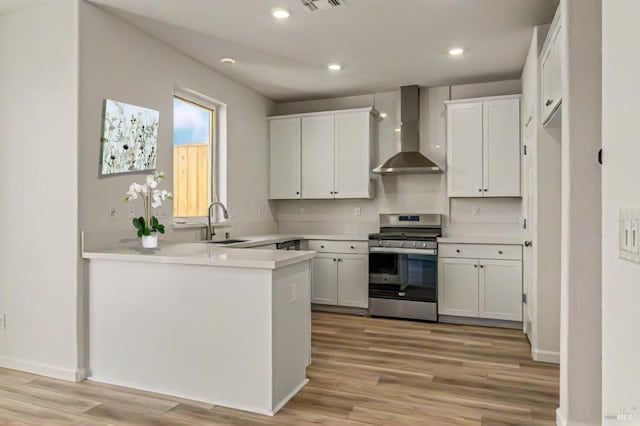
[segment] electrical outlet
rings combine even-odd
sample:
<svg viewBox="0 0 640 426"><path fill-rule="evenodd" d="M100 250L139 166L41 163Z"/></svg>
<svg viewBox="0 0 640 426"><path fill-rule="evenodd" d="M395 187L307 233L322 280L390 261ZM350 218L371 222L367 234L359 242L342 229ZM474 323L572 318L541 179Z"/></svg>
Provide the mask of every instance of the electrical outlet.
<svg viewBox="0 0 640 426"><path fill-rule="evenodd" d="M0 330L5 330L6 328L6 314L2 313L1 315L0 313Z"/></svg>
<svg viewBox="0 0 640 426"><path fill-rule="evenodd" d="M296 302L297 298L297 287L296 283L291 283L291 302L292 304Z"/></svg>
<svg viewBox="0 0 640 426"><path fill-rule="evenodd" d="M128 216L130 219L134 219L132 218L136 217L135 215L135 210L133 206L129 206L128 211Z"/></svg>
<svg viewBox="0 0 640 426"><path fill-rule="evenodd" d="M261 209L259 206L257 209L257 216L261 216Z"/></svg>
<svg viewBox="0 0 640 426"><path fill-rule="evenodd" d="M297 211L298 215L304 215L304 209L303 207L299 207Z"/></svg>
<svg viewBox="0 0 640 426"><path fill-rule="evenodd" d="M619 210L619 258L628 261L635 263L640 263L640 209Z"/></svg>
<svg viewBox="0 0 640 426"><path fill-rule="evenodd" d="M360 206L356 206L355 208L354 206L354 216L361 216L361 208Z"/></svg>
<svg viewBox="0 0 640 426"><path fill-rule="evenodd" d="M475 217L479 216L480 212L480 207L478 206L474 206L472 210L472 216Z"/></svg>
<svg viewBox="0 0 640 426"><path fill-rule="evenodd" d="M107 213L107 218L111 220L115 220L117 217L117 211L114 205L109 203Z"/></svg>

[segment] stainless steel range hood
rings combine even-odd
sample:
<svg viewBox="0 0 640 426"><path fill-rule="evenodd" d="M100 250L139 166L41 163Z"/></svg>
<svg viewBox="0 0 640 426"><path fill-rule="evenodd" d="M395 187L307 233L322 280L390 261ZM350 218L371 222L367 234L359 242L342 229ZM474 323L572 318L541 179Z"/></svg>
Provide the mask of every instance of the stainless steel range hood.
<svg viewBox="0 0 640 426"><path fill-rule="evenodd" d="M419 103L419 88L417 85L401 87L401 151L384 162L372 171L375 173L384 174L405 174L416 173L429 174L442 173L442 170L433 162L419 152L419 120L420 116Z"/></svg>

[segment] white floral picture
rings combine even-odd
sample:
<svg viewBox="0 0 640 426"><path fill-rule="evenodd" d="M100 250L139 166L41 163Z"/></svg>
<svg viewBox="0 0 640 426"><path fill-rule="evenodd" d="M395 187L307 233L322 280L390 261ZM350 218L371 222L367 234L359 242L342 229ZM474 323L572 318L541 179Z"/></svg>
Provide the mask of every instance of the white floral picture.
<svg viewBox="0 0 640 426"><path fill-rule="evenodd" d="M105 175L152 170L156 168L159 117L158 111L111 100L105 99L104 103L101 160L101 174Z"/></svg>

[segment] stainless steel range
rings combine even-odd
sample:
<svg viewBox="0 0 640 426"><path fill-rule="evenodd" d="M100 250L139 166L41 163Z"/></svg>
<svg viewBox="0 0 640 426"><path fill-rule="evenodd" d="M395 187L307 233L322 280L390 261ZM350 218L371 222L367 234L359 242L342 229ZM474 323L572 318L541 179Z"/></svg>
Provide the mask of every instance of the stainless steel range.
<svg viewBox="0 0 640 426"><path fill-rule="evenodd" d="M379 316L433 321L437 321L437 286L438 282L437 259L438 248L437 239L441 234L441 216L436 214L380 214L380 233L369 235L369 313L374 316Z"/></svg>

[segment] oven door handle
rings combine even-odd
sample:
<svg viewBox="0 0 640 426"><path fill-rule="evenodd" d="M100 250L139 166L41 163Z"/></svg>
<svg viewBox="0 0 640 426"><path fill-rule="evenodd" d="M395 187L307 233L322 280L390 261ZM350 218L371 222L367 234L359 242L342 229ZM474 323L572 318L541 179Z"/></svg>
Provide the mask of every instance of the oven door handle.
<svg viewBox="0 0 640 426"><path fill-rule="evenodd" d="M378 253L401 254L417 254L429 256L433 256L437 255L437 249L422 249L400 248L378 247L370 247L369 250L372 253Z"/></svg>

